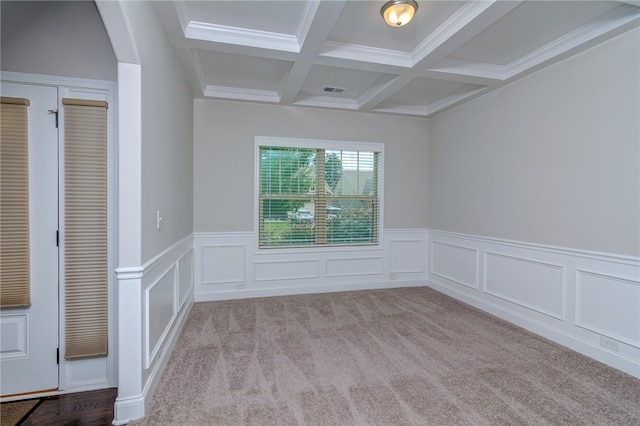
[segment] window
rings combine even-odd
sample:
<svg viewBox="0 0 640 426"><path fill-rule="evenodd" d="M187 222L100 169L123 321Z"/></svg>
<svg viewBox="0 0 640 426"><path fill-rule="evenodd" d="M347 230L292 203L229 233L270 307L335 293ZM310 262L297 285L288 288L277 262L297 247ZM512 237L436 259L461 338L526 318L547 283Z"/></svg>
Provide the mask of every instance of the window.
<svg viewBox="0 0 640 426"><path fill-rule="evenodd" d="M298 140L260 137L256 139L259 248L278 247L344 245L371 245L379 243L381 190L382 144Z"/></svg>

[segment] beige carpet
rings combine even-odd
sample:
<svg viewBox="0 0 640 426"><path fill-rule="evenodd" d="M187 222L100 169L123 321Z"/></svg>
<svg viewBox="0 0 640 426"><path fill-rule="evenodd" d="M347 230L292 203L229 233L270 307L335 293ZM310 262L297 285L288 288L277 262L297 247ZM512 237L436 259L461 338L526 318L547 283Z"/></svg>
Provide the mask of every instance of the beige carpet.
<svg viewBox="0 0 640 426"><path fill-rule="evenodd" d="M130 425L495 425L505 424L558 425L640 425L640 380L606 366L454 300L428 288L395 289L239 300L195 304L149 407L147 417Z"/></svg>
<svg viewBox="0 0 640 426"><path fill-rule="evenodd" d="M37 405L40 400L38 399L30 399L32 400L19 401L2 403L0 406L0 426L15 426Z"/></svg>

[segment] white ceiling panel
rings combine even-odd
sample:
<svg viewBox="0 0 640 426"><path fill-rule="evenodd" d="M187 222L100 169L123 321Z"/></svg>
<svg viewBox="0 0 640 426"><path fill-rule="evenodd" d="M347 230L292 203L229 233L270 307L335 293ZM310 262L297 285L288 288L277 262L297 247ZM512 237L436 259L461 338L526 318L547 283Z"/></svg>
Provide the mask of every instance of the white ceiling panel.
<svg viewBox="0 0 640 426"><path fill-rule="evenodd" d="M505 66L522 57L568 34L620 6L617 2L536 1L524 3L471 40L455 52L452 57L474 62Z"/></svg>
<svg viewBox="0 0 640 426"><path fill-rule="evenodd" d="M331 96L336 96L344 98L351 98L356 99L361 95L384 75L380 73L340 68L318 65L314 65L309 73L301 90L302 96L320 96L329 94L323 89L326 87L332 87L345 89L345 91L340 93L330 93Z"/></svg>
<svg viewBox="0 0 640 426"><path fill-rule="evenodd" d="M432 104L444 101L448 98L454 96L464 93L470 93L483 87L482 86L465 83L439 80L426 78L416 78L408 84L397 91L380 104L383 108L391 106L397 107L403 105L420 106L427 107Z"/></svg>
<svg viewBox="0 0 640 426"><path fill-rule="evenodd" d="M248 56L206 51L199 52L200 64L203 70L206 84L209 85L262 90L278 90L283 77L287 75L292 66L291 62Z"/></svg>

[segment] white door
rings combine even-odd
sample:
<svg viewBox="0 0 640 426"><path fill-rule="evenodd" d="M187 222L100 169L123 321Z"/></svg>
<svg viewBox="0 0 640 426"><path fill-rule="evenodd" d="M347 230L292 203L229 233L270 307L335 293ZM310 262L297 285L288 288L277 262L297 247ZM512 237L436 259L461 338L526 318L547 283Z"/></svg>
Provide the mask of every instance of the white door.
<svg viewBox="0 0 640 426"><path fill-rule="evenodd" d="M31 306L27 308L16 308L0 309L0 362L1 366L0 389L2 396L51 390L57 389L59 384L57 355L58 341L58 252L57 241L58 219L58 133L56 127L56 116L48 111L57 109L57 87L3 83L0 90L0 94L5 97L25 98L31 100L28 109L29 179Z"/></svg>

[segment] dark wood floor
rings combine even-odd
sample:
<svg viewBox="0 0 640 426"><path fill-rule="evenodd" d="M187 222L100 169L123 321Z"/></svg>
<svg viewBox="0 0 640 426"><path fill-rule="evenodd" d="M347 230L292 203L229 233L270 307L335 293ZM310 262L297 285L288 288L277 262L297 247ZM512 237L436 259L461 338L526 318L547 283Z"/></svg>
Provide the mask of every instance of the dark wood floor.
<svg viewBox="0 0 640 426"><path fill-rule="evenodd" d="M69 394L48 397L37 406L37 408L19 425L83 425L102 426L111 425L114 417L114 405L117 394L116 388L102 390Z"/></svg>

